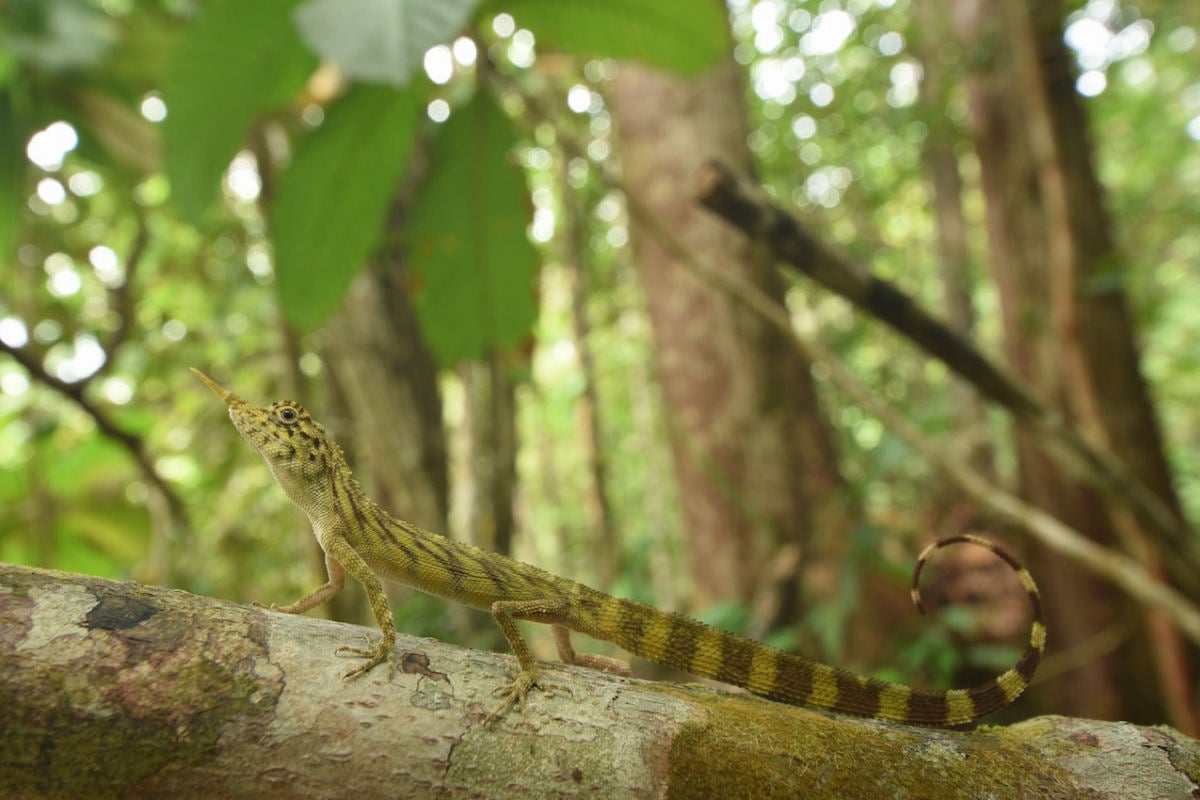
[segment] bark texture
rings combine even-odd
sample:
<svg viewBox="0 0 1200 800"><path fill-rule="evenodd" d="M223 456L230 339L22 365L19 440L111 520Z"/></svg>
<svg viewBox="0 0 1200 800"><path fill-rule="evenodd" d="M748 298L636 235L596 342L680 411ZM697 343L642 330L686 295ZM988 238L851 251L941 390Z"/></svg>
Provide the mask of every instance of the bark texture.
<svg viewBox="0 0 1200 800"><path fill-rule="evenodd" d="M368 490L379 502L415 524L434 530L445 530L448 501L447 468L436 363L421 338L414 313L402 283L404 273L401 264L393 263L387 272L372 266L352 285L342 307L323 333L323 352L355 430L341 438L352 440L368 481Z"/></svg>
<svg viewBox="0 0 1200 800"><path fill-rule="evenodd" d="M976 317L971 295L976 274L968 245L968 226L963 207L963 182L960 172L957 146L961 136L947 113L948 100L953 88L953 76L943 48L952 27L943 12L941 0L920 0L912 6L918 24L914 44L922 64L920 107L929 121L929 132L923 152L923 160L933 198L933 211L936 222L936 251L939 277L941 281L944 315L950 327L965 339L973 339ZM985 474L993 473L993 456L987 428L986 410L981 398L967 386L957 381L950 385L956 434L972 465Z"/></svg>
<svg viewBox="0 0 1200 800"><path fill-rule="evenodd" d="M836 551L846 525L837 506L840 482L829 434L819 412L808 364L787 349L781 337L760 319L680 267L668 246L635 216L631 236L655 337L657 364L671 430L681 502L688 533L698 606L722 599L761 600L764 566L796 550ZM696 78L684 79L626 63L619 67L613 84L612 105L626 189L690 251L702 254L710 263L760 288L782 305L783 286L766 253L695 208L687 192L699 167L709 158L721 156L747 169L750 165L742 68L730 59ZM794 615L794 580L776 592L776 620ZM798 558L782 569L794 575ZM828 536L829 542L812 542L817 534Z"/></svg>
<svg viewBox="0 0 1200 800"><path fill-rule="evenodd" d="M642 682L560 665L547 669L545 683L564 691L534 693L529 710L538 730L531 735L515 710L486 729L481 723L495 702L491 690L506 680L513 659L401 636L402 669L390 681L382 668L348 684L336 680L348 665L332 655L338 646L359 641L365 630L342 624L282 615L171 590L0 564L0 794L17 797L356 797L770 797L1109 798L1189 798L1200 792L1200 743L1169 729L1044 716L1010 727L965 732L939 731L827 716L754 698L701 688Z"/></svg>

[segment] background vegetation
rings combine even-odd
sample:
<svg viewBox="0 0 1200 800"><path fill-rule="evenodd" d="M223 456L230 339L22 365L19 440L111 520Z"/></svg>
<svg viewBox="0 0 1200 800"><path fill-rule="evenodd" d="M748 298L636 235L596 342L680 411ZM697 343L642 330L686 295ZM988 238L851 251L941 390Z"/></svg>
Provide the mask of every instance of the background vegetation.
<svg viewBox="0 0 1200 800"><path fill-rule="evenodd" d="M698 497L680 465L706 446L673 394L646 242L649 228L631 201L649 168L635 170L634 95L652 79L699 87L718 69L736 76L747 157L769 194L822 237L956 324L954 293L966 298L966 336L1024 376L1007 325L976 101L971 86L1002 45L961 32L973 4L883 0L654 0L609 4L544 0L212 0L10 0L0 8L0 560L167 585L227 599L289 602L321 581L320 561L306 524L187 367L196 365L252 401L297 397L335 432L376 494L399 515L608 589L894 678L948 684L1013 659L1024 624L1020 604L918 621L898 611L914 552L936 535L983 528L1022 548L1014 526L990 519L882 422L829 385L823 366L812 368L817 404L803 414L829 440L792 471L817 478L785 494L804 497L805 534L786 534L753 495L759 463L696 459L716 490ZM1121 263L1089 277L1089 292L1118 287L1126 298L1184 518L1200 519L1200 350L1195 346L1200 265L1200 16L1185 4L1091 0L1055 8L1057 29L1065 38ZM943 367L834 295L791 277L776 287L797 329L818 339L868 387L949 452L973 455L995 484L1030 498L1036 482L1009 417L972 399ZM1149 617L1120 597L1097 619L1057 622L1077 629L1051 661L1039 709L1163 719L1188 729L1146 667L1111 661L1104 707L1067 703L1053 686L1154 634ZM402 630L495 646L490 624L424 597L403 595ZM698 536L697 508L718 495L755 531L730 549ZM959 176L962 233L950 277L935 160L941 153ZM992 603L1015 592L968 560L945 596ZM1069 571L1053 579L1087 605L1118 591L1078 582ZM1051 344L1064 330L1026 316L1015 325ZM1160 565L1173 551L1124 541L1115 545ZM692 206L694 175L669 182L673 204ZM788 371L784 357L763 344L763 374ZM739 576L704 572L711 563L735 563ZM333 613L361 619L356 595ZM1192 689L1189 644L1176 656ZM1036 382L1055 403L1070 387Z"/></svg>

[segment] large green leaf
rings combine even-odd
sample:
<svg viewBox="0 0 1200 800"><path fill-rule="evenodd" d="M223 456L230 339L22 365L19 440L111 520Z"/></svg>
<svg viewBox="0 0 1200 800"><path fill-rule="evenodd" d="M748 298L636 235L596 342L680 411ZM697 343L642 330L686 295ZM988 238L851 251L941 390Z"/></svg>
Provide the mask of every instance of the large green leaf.
<svg viewBox="0 0 1200 800"><path fill-rule="evenodd" d="M425 52L431 47L448 41L464 28L479 0L309 0L296 10L294 20L303 38L315 51L337 63L344 73L355 79L404 86L421 66Z"/></svg>
<svg viewBox="0 0 1200 800"><path fill-rule="evenodd" d="M285 315L301 327L314 327L337 307L351 281L359 272L383 235L389 204L410 157L420 97L415 88L402 91L382 86L357 85L327 110L324 124L298 144L292 165L281 175L272 215L279 294Z"/></svg>
<svg viewBox="0 0 1200 800"><path fill-rule="evenodd" d="M483 10L486 15L505 12L513 16L518 25L532 31L541 50L557 50L589 57L630 59L684 74L694 74L712 66L731 49L730 28L725 3L717 0L490 0Z"/></svg>
<svg viewBox="0 0 1200 800"><path fill-rule="evenodd" d="M455 112L441 130L432 147L430 174L417 197L407 230L414 270L423 279L414 301L424 335L443 365L483 356L490 347L511 347L529 332L535 318L534 275L539 256L527 237L530 202L523 173L509 158L517 138L510 121L486 92L479 92L467 106Z"/></svg>
<svg viewBox="0 0 1200 800"><path fill-rule="evenodd" d="M169 114L164 124L165 165L176 207L191 221L199 222L220 185L220 179L252 122L262 112L284 105L301 89L318 61L301 43L289 15L299 0L210 0L182 37L172 59L163 90Z"/></svg>

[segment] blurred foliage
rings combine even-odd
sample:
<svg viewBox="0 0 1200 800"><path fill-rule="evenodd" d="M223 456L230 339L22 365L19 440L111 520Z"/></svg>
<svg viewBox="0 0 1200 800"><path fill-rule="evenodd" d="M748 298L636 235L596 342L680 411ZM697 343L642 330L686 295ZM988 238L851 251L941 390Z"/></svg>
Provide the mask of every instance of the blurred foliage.
<svg viewBox="0 0 1200 800"><path fill-rule="evenodd" d="M306 525L186 366L199 365L249 399L266 401L279 395L285 319L316 328L381 241L394 186L411 161L428 158L428 174L407 230L420 285L412 287L426 335L446 366L497 345L533 344L530 376L519 392L521 556L563 573L591 578L587 470L574 409L584 386L573 337L562 216L578 215L591 290L587 299L612 505L626 556L614 592L651 603L687 608L677 504L652 367L652 341L631 265L623 203L581 158L562 164L555 126L532 123L520 98L490 86L481 61L546 99L597 160L612 156L611 123L603 100L611 62L545 58L551 48L595 58L630 56L685 73L699 71L728 48L747 69L753 147L764 182L826 236L933 307L940 303L929 192L921 155L932 122L916 101L923 67L911 47L916 28L907 0L733 0L727 22L718 5L686 0L629 0L614 4L536 0L457 2L438 28L441 3L364 0L354 6L383 19L411 10L358 63L344 48L353 31L321 22L331 5L317 0L13 0L0 7L0 336L6 349L31 354L43 377L0 354L0 560L162 582L210 595L271 602L295 599L318 578ZM1200 256L1200 76L1197 13L1180 3L1078 2L1072 16L1100 50L1077 49L1081 70L1106 85L1087 100L1098 160L1128 265L1123 275L1142 325L1145 365L1159 402L1173 465L1191 517L1200 519L1200 351L1195 348ZM790 298L796 322L819 333L867 383L933 433L953 435L946 373L839 302L800 284ZM928 530L932 476L880 423L829 395L848 479L881 529ZM912 553L885 543L875 527L858 532L836 605L814 610L806 629L821 649L836 655L863 567L904 581ZM980 341L999 351L997 302L985 278L983 209L963 98L955 94L946 110L960 141ZM903 671L923 670L943 680L962 664L951 642L967 628L951 616L897 633L913 641ZM79 389L84 400L137 442L187 512L183 526L168 524L144 467L46 377ZM444 622L424 598L399 610L405 630L436 634ZM305 338L299 363L322 410L323 364ZM448 370L444 386L451 433L461 417L461 388ZM936 42L937 55L956 83L968 55ZM317 52L334 57L355 81L347 90L318 65ZM709 610L734 628L745 622L745 608ZM268 217L259 201L266 190L276 191Z"/></svg>
<svg viewBox="0 0 1200 800"><path fill-rule="evenodd" d="M399 87L405 86L420 69L424 55L428 49L451 39L464 28L479 0L307 0L301 3L291 2L296 7L292 19L304 40L314 52L336 63L350 77L356 80L387 83Z"/></svg>

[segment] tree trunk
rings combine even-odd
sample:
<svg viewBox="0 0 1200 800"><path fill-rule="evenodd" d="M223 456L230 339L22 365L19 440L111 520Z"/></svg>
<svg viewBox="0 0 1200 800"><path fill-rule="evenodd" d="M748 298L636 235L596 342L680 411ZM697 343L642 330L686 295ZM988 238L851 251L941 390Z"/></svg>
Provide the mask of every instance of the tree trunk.
<svg viewBox="0 0 1200 800"><path fill-rule="evenodd" d="M1170 488L1157 427L1138 369L1135 339L1120 286L1097 273L1118 271L1101 194L1090 165L1090 151L1061 36L1061 7L1040 2L1036 28L1023 1L967 0L959 3L960 30L968 46L991 57L977 61L967 85L985 197L993 273L999 288L1008 358L1018 373L1059 405L1064 415L1114 451L1178 515L1179 504ZM1176 708L1175 721L1191 730L1190 694L1180 694L1184 683L1178 634L1151 613L1149 633L1159 677L1153 680L1145 665L1146 638L1139 636L1119 654L1091 659L1046 686L1070 712L1104 718L1146 718L1158 708ZM1042 508L1106 545L1136 543L1133 553L1146 560L1148 541L1127 513L1107 514L1104 496L1080 485L1047 457L1037 436L1018 432L1018 451L1023 494ZM1090 638L1132 612L1127 603L1096 581L1080 575L1069 565L1048 554L1042 561L1046 602L1053 628L1063 632L1058 648L1086 650ZM1167 686L1160 699L1130 695L1122 687ZM1093 373L1103 373L1101 393Z"/></svg>
<svg viewBox="0 0 1200 800"><path fill-rule="evenodd" d="M621 543L609 494L608 470L603 443L602 405L598 393L596 360L592 346L592 326L588 311L593 269L589 239L591 228L589 221L595 208L594 191L573 188L569 179L569 161L563 157L560 172L559 189L564 207L562 257L564 267L571 275L571 314L574 343L584 384L575 408L579 443L583 450L590 477L586 498L591 527L596 533L596 572L600 586L607 590L621 573L622 560Z"/></svg>
<svg viewBox="0 0 1200 800"><path fill-rule="evenodd" d="M941 0L920 0L913 5L917 26L915 46L922 62L921 107L929 122L929 132L924 149L923 160L933 197L933 210L936 220L936 248L938 271L942 286L944 313L949 326L964 339L974 339L975 323L972 290L975 277L967 239L968 226L963 211L963 187L957 147L962 136L948 116L947 108L952 82L942 48L952 29L943 12ZM973 389L956 380L950 386L955 430L966 460L984 475L995 474L984 402ZM969 528L970 517L963 523Z"/></svg>
<svg viewBox="0 0 1200 800"><path fill-rule="evenodd" d="M1100 185L1094 171L1085 115L1075 90L1069 55L1061 35L1062 5L1058 0L1032 3L1027 0L1005 0L1006 20L1029 110L1030 141L1045 207L1054 286L1053 301L1057 327L1067 348L1068 402L1081 427L1097 440L1106 443L1131 470L1177 517L1182 518L1182 507L1170 475L1157 416L1140 368L1140 348L1121 280L1124 270ZM1173 723L1195 735L1200 732L1193 688L1193 670L1178 633L1158 613L1148 612L1145 618L1163 704ZM1170 543L1157 542L1122 511L1111 518L1123 546L1160 578L1164 577L1163 547Z"/></svg>
<svg viewBox="0 0 1200 800"><path fill-rule="evenodd" d="M783 797L1094 798L1187 798L1200 791L1200 744L1172 730L1046 716L1010 727L968 732L940 731L838 717L717 690L624 679L576 667L548 665L543 681L570 691L535 691L529 702L533 732L515 709L485 727L494 687L507 681L512 659L405 636L399 637L401 671L390 678L382 666L349 683L336 679L350 664L333 656L338 645L360 643L365 629L308 618L287 616L171 590L0 564L0 793L23 798L168 796L173 798L374 797Z"/></svg>
<svg viewBox="0 0 1200 800"><path fill-rule="evenodd" d="M464 419L467 470L471 473L464 479L470 489L465 503L466 521L462 534L465 541L507 555L511 555L515 522L513 505L516 482L516 440L515 387L508 375L506 360L500 353L491 352L484 363L461 364L458 370L465 394Z"/></svg>
<svg viewBox="0 0 1200 800"><path fill-rule="evenodd" d="M689 545L698 607L719 599L748 601L768 610L756 615L760 625L796 618L797 552L838 552L848 527L841 509L841 483L829 433L820 414L808 364L787 348L780 336L754 314L681 268L650 226L634 216L631 238L648 304ZM697 78L683 79L631 64L620 65L613 83L612 107L626 187L683 245L720 269L765 290L776 302L783 303L783 286L766 253L712 219L692 203L689 189L701 164L720 155L746 168L750 165L742 69L731 58ZM783 573L775 587L762 576Z"/></svg>
<svg viewBox="0 0 1200 800"><path fill-rule="evenodd" d="M366 476L368 492L393 513L430 530L446 530L448 498L446 454L435 362L421 339L412 307L395 270L387 274L372 266L351 287L345 303L327 327L322 341L327 363L351 415L347 421Z"/></svg>
<svg viewBox="0 0 1200 800"><path fill-rule="evenodd" d="M322 332L322 353L332 378L331 385L346 416L328 420L332 434L356 455L355 467L373 498L395 515L429 530L448 531L448 473L440 394L434 360L421 339L412 307L399 279L399 254L392 254L393 270L386 274L373 264L353 283L342 306ZM336 600L342 613L352 601L352 616L336 616L341 620L363 622L372 619L364 594L356 589ZM468 615L452 609L451 617L457 630L465 634L476 622ZM408 597L407 590L388 588L388 593L397 604Z"/></svg>

